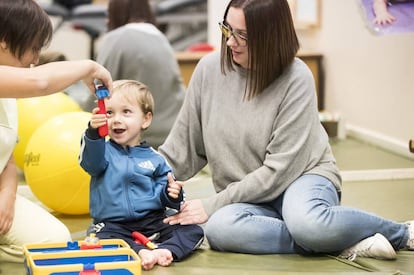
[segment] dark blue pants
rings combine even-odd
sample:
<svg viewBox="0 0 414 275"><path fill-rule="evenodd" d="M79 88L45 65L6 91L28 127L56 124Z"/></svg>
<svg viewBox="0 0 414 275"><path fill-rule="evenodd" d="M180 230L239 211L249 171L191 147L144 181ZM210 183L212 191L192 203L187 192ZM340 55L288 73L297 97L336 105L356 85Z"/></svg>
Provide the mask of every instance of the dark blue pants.
<svg viewBox="0 0 414 275"><path fill-rule="evenodd" d="M152 213L144 218L138 220L121 222L94 221L95 226L95 230L93 230L98 238L103 239L122 239L128 243L134 251L138 253L142 249L147 247L143 245L135 243L131 233L135 230L148 237L156 233L160 233L160 237L155 242L159 248L169 249L173 255L174 261L180 261L188 256L200 245L204 238L204 233L202 228L197 225L171 225L163 223L163 219L166 217L164 211L160 211Z"/></svg>

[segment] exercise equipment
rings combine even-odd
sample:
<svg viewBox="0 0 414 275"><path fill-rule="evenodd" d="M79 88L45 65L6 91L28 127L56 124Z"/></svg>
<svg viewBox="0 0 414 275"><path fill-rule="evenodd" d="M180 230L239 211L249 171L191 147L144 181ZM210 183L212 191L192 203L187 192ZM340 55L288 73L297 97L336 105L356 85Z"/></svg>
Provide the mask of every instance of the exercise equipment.
<svg viewBox="0 0 414 275"><path fill-rule="evenodd" d="M16 165L21 169L23 169L24 163L24 154L28 141L35 130L42 124L49 119L59 114L67 112L81 111L80 105L69 96L62 92L45 96L30 98L21 98L17 100L18 116L18 133L19 141L14 150L14 154Z"/></svg>
<svg viewBox="0 0 414 275"><path fill-rule="evenodd" d="M78 157L80 149L80 142L81 136L88 124L91 114L86 112L67 112L50 119L41 125L32 135L26 147L25 153L24 174L27 183L36 197L46 206L60 213L77 215L89 213L89 185L90 177L80 166L78 162Z"/></svg>
<svg viewBox="0 0 414 275"><path fill-rule="evenodd" d="M150 2L160 28L169 40L172 46L176 51L180 51L184 50L195 43L204 42L207 40L207 0L152 0ZM60 19L53 31L56 31L66 22L70 23L73 29L85 31L90 39L90 58L95 60L95 43L99 36L107 30L105 20L106 22L107 4L93 4L92 1L84 0L55 0L50 3L40 3L41 7L50 15Z"/></svg>

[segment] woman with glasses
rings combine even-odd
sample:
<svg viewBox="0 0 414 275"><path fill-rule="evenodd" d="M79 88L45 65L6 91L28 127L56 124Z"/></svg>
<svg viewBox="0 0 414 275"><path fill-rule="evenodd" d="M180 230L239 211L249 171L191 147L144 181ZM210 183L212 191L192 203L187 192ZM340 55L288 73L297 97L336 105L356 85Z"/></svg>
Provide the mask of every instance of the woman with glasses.
<svg viewBox="0 0 414 275"><path fill-rule="evenodd" d="M395 250L406 247L414 249L414 223L396 223L357 209L340 206L341 178L329 144L328 137L319 120L314 80L308 67L296 57L299 46L287 0L231 0L225 11L223 21L219 24L222 34L221 52L211 53L200 60L192 76L183 106L175 124L166 141L159 149L171 165L177 180L187 180L199 172L204 166L209 165L216 194L202 199L190 200L184 203L179 214L168 218L163 221L172 224L205 224L205 232L211 248L215 250L257 254L281 253L298 253L302 254L331 253L346 257L362 256L383 259L395 259Z"/></svg>

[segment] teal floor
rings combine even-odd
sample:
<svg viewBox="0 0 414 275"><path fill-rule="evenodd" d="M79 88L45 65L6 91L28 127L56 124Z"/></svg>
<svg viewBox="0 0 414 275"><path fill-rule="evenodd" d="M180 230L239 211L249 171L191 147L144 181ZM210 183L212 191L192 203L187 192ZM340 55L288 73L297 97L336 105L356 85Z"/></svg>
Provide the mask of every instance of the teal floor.
<svg viewBox="0 0 414 275"><path fill-rule="evenodd" d="M354 265L350 262L343 262L327 256L307 257L296 255L250 255L231 253L220 253L209 250L206 244L193 255L181 263L174 263L169 267L156 267L150 271L142 271L143 274L175 275L182 274L299 274L307 275L314 274L365 274L371 270L375 274L414 274L414 251L399 251L396 261L383 261L372 259L362 259L358 261L359 265ZM387 218L399 221L414 220L414 178L398 179L392 179L369 181L352 180L343 182L343 205L355 207L378 214ZM343 141L331 141L332 148L340 168L343 172L349 171L414 168L414 160L398 156L356 140L349 138ZM208 174L204 173L186 183L185 188L189 198L198 198L206 196L214 192ZM82 238L90 219L87 215L81 216L70 216L53 213L69 227L75 239ZM24 265L0 263L0 274L25 274Z"/></svg>

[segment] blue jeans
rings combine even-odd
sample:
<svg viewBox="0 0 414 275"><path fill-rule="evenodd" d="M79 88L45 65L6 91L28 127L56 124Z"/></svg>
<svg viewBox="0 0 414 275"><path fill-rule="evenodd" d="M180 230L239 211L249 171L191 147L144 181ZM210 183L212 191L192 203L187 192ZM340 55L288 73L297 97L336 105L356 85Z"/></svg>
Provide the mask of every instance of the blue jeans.
<svg viewBox="0 0 414 275"><path fill-rule="evenodd" d="M289 186L285 192L274 201L264 204L237 203L225 206L214 213L209 219L205 227L206 236L212 249L223 251L257 254L289 254L293 253L306 254L315 254L322 253L336 254L358 242L377 233L383 234L396 250L403 248L409 239L408 226L402 223L397 223L380 217L376 215L353 208L341 206L336 189L328 179L317 175L303 175Z"/></svg>

